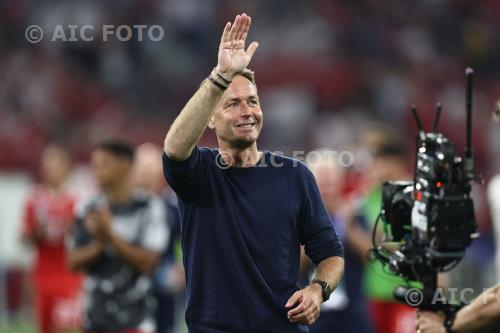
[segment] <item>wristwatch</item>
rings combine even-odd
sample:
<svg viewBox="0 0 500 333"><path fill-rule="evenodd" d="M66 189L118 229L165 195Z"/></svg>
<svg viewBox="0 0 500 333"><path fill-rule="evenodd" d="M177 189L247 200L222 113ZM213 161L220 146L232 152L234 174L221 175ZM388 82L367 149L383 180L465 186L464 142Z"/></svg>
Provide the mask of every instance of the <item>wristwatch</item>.
<svg viewBox="0 0 500 333"><path fill-rule="evenodd" d="M330 296L333 291L331 287L327 282L317 279L313 279L311 282L311 284L317 283L318 284L321 286L322 292L323 302L327 301L330 297Z"/></svg>

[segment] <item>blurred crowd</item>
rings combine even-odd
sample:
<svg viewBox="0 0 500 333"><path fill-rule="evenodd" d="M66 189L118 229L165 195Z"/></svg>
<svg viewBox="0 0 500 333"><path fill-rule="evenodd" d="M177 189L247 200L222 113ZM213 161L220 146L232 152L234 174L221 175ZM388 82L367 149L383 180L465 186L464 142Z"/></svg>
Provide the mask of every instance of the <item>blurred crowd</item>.
<svg viewBox="0 0 500 333"><path fill-rule="evenodd" d="M245 11L253 17L253 24L249 39L258 41L260 46L253 61L265 123L259 147L288 153L324 147L337 151L346 150L354 153L354 164L334 181L338 191L328 198L357 207L346 213L332 206L331 216L343 215L339 220L348 220L361 211L365 214L359 230L347 222L345 236L354 244L363 243L379 204L376 188L383 180L411 177L416 127L409 106L415 103L426 128L430 128L436 101L444 104L439 130L450 138L460 152L465 143L465 66L472 66L475 72L473 139L476 167L485 177L486 184L500 171L500 126L491 120L496 99L500 98L500 3L493 0L421 0L412 2L395 0L322 0L316 1L294 0L224 0L58 1L0 1L0 173L23 172L35 181L44 181L40 166L43 152L51 142L63 142L76 165L87 165L93 145L107 137L123 137L137 145L146 142L161 143L169 125L216 62L216 54L222 26L238 12ZM36 45L25 41L25 28L34 23L51 32L57 24L90 24L97 27L107 24L159 24L166 30L162 41L55 42L45 39ZM486 198L486 186L474 187L476 217L483 237L474 243L465 261L450 277L452 285L461 286L471 284L480 288L490 285L494 279L492 266L495 248L490 207ZM377 279L365 283L365 294L354 297L388 300L369 286ZM354 245L353 254L364 268L363 247ZM208 132L202 139L204 145L215 146L215 137ZM175 242L171 240L170 255L179 260ZM391 144L399 145L394 153L386 154L384 149ZM176 270L170 277L177 282L179 274ZM164 190L152 189L158 195Z"/></svg>
<svg viewBox="0 0 500 333"><path fill-rule="evenodd" d="M489 128L490 116L500 89L497 78L500 67L497 32L500 4L490 0L474 1L422 0L409 3L394 0L332 1L233 1L215 0L113 1L104 3L97 1L49 1L33 2L25 0L0 2L0 127L0 168L21 168L34 172L37 159L45 143L58 139L66 141L81 160L86 157L89 145L105 134L126 134L137 142L160 140L166 128L193 91L214 65L221 28L237 11L247 10L255 19L249 40L258 40L261 46L253 63L266 113L265 145L272 147L294 149L355 139L359 123L371 119L377 119L396 125L406 133L413 133L415 128L408 109L410 104L416 104L429 127L436 100L444 104L444 113L440 130L453 138L459 147L463 144L464 94L463 68L471 65L476 71L475 128ZM39 24L48 34L57 25L158 24L165 28L163 41L97 41L53 42L45 38L39 45L26 42L24 31L30 24ZM494 140L490 131L475 131L477 158L484 171L490 172L494 161L486 161L486 154L498 151L499 140Z"/></svg>

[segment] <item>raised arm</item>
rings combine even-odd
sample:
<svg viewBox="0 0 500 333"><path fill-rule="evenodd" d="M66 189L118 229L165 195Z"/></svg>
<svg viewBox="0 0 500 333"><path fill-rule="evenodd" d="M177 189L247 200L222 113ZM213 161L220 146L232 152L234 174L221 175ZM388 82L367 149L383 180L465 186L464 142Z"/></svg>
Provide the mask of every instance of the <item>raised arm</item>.
<svg viewBox="0 0 500 333"><path fill-rule="evenodd" d="M187 159L190 155L193 149L205 130L212 114L224 92L233 77L247 67L258 46L256 42L251 43L247 50L245 50L245 43L251 22L251 17L244 13L241 15L237 15L233 24L227 22L222 35L218 55L218 62L217 66L210 75L211 80L205 80L197 91L188 102L173 123L166 136L164 144L164 151L171 159L181 161Z"/></svg>

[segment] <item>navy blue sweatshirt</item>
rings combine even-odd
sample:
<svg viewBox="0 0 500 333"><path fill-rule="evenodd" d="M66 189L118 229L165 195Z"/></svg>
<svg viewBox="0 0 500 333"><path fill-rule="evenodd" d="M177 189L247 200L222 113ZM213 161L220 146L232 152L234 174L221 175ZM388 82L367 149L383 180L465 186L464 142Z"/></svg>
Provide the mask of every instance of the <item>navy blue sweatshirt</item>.
<svg viewBox="0 0 500 333"><path fill-rule="evenodd" d="M195 147L189 159L179 162L170 159L163 153L164 176L178 196L182 235L182 246L187 285L186 322L191 333L225 332L229 333L286 332L309 332L306 326L289 324L285 305L288 299L298 288L297 284L300 262L300 244L305 244L305 252L315 264L334 256L343 256L343 247L322 202L314 177L302 162L267 152L254 167L236 168L225 166L216 149L200 148Z"/></svg>

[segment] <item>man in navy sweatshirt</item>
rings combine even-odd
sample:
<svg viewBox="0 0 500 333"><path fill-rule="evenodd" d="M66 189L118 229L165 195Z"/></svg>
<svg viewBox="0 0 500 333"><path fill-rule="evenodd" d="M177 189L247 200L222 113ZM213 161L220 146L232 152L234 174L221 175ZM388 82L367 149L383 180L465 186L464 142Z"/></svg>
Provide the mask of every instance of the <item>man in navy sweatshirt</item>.
<svg viewBox="0 0 500 333"><path fill-rule="evenodd" d="M318 319L320 304L328 298L341 279L344 267L343 248L322 202L314 177L302 162L257 149L256 141L262 128L263 119L253 73L247 67L259 44L253 41L245 51L245 42L252 19L244 13L226 24L222 35L217 66L186 105L166 135L163 158L164 173L167 180L178 196L182 230L182 245L187 287L186 320L190 333L261 333L308 332L308 327ZM297 283L299 273L300 245L305 245L305 252L316 266L316 276L309 286L299 290ZM218 141L219 149L198 148L196 144L207 127L215 131Z"/></svg>

